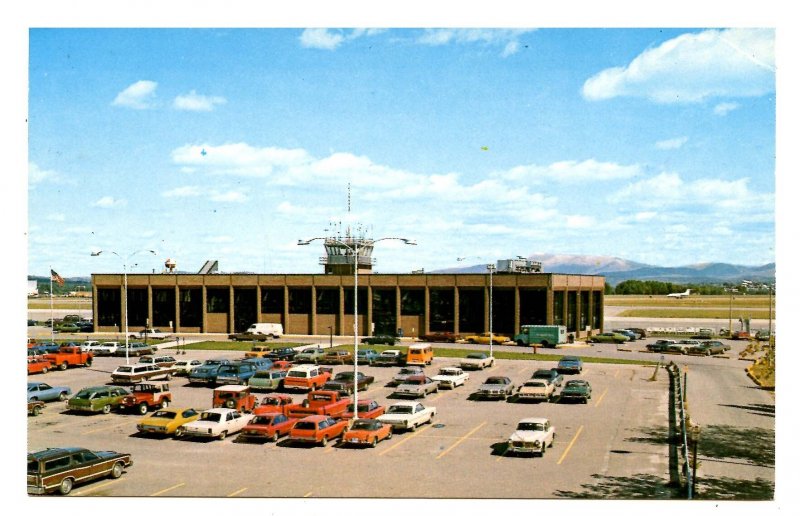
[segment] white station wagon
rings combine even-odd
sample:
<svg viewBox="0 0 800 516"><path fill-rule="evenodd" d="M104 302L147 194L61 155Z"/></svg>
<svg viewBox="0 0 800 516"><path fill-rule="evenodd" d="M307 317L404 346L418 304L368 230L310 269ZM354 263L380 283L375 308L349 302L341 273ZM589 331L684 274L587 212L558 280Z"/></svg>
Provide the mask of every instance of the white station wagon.
<svg viewBox="0 0 800 516"><path fill-rule="evenodd" d="M555 427L551 425L549 419L540 417L532 417L520 420L515 431L509 438L506 453L532 454L537 453L541 456L544 456L547 447L552 447L555 435Z"/></svg>

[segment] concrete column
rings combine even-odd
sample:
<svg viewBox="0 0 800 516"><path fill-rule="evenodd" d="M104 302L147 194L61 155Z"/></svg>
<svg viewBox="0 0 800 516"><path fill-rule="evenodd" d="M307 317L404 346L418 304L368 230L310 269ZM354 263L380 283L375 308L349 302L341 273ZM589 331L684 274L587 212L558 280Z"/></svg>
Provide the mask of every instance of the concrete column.
<svg viewBox="0 0 800 516"><path fill-rule="evenodd" d="M180 290L178 285L175 285L174 289L175 301L175 314L173 322L173 326L172 330L177 333L180 326Z"/></svg>
<svg viewBox="0 0 800 516"><path fill-rule="evenodd" d="M147 319L146 323L151 327L153 326L153 297L152 286L148 284L147 289Z"/></svg>
<svg viewBox="0 0 800 516"><path fill-rule="evenodd" d="M317 328L316 305L316 288L313 284L311 287L311 301L310 305L311 311L309 319L310 319L310 335L318 335Z"/></svg>
<svg viewBox="0 0 800 516"><path fill-rule="evenodd" d="M396 326L395 330L402 327L402 315L401 304L402 306L401 290L399 284L395 288L395 300L396 322Z"/></svg>
<svg viewBox="0 0 800 516"><path fill-rule="evenodd" d="M552 283L552 278L551 276L546 287L546 325L554 325L554 312L553 307L554 303L554 299Z"/></svg>
<svg viewBox="0 0 800 516"><path fill-rule="evenodd" d="M92 312L93 332L98 332L98 290L96 286L92 280Z"/></svg>
<svg viewBox="0 0 800 516"><path fill-rule="evenodd" d="M336 323L336 327L333 332L338 335L344 335L345 307L345 299L344 301L345 290L343 286L339 285L338 289L339 293L339 302L338 317Z"/></svg>
<svg viewBox="0 0 800 516"><path fill-rule="evenodd" d="M490 319L489 313L490 311L490 305L493 300L490 300L490 294L488 285L484 287L484 332L489 333ZM488 274L487 277L488 280Z"/></svg>
<svg viewBox="0 0 800 516"><path fill-rule="evenodd" d="M454 327L453 332L457 335L460 331L459 325L460 315L460 308L459 291L457 286L454 286L453 291L454 299L453 303L454 321Z"/></svg>
<svg viewBox="0 0 800 516"><path fill-rule="evenodd" d="M262 306L262 297L261 286L257 284L256 289L256 322L261 322Z"/></svg>
<svg viewBox="0 0 800 516"><path fill-rule="evenodd" d="M201 302L202 304L202 327L200 331L204 333L207 332L208 325L207 316L207 288L204 284L201 288L202 296Z"/></svg>
<svg viewBox="0 0 800 516"><path fill-rule="evenodd" d="M520 294L520 290L517 285L514 290L514 335L509 336L512 337L520 332L521 326L521 311Z"/></svg>
<svg viewBox="0 0 800 516"><path fill-rule="evenodd" d="M372 331L373 315L373 292L371 284L370 286L367 286L367 306L365 312L367 316L366 319L366 327L361 330L361 335L371 336L373 335ZM357 291L355 295L358 295ZM361 328L361 325L358 326Z"/></svg>
<svg viewBox="0 0 800 516"><path fill-rule="evenodd" d="M424 311L421 331L423 335L430 333L430 290L427 284L424 289Z"/></svg>
<svg viewBox="0 0 800 516"><path fill-rule="evenodd" d="M562 314L564 325L568 326L568 322L569 300L569 291L566 287L563 292L563 305Z"/></svg>
<svg viewBox="0 0 800 516"><path fill-rule="evenodd" d="M228 332L232 333L235 331L234 320L234 314L235 310L234 301L234 288L231 284L229 287L229 300L228 323Z"/></svg>
<svg viewBox="0 0 800 516"><path fill-rule="evenodd" d="M288 286L284 283L283 290L284 290L283 303L283 316L282 314L283 319L284 333L288 333L289 309L289 290Z"/></svg>
<svg viewBox="0 0 800 516"><path fill-rule="evenodd" d="M579 286L576 295L576 337L581 337L584 329L581 323L582 308L581 289Z"/></svg>

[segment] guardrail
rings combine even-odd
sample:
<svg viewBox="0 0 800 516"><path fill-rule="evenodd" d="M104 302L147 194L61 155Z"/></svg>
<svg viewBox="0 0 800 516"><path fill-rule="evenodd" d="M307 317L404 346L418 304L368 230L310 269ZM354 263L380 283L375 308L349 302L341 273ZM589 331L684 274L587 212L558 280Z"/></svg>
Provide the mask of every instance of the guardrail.
<svg viewBox="0 0 800 516"><path fill-rule="evenodd" d="M686 408L686 397L687 373L684 373L682 383L679 368L672 362L666 366L670 376L670 390L674 395L671 400L670 407L670 463L671 477L675 476L674 481L686 489L687 499L693 499L693 473L690 467L687 425L688 414ZM678 451L676 444L680 447Z"/></svg>

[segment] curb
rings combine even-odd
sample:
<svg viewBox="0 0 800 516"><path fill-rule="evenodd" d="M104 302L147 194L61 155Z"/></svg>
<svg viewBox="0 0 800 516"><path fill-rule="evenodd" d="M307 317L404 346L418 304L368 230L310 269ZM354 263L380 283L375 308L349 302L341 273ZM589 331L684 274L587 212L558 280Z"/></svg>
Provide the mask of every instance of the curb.
<svg viewBox="0 0 800 516"><path fill-rule="evenodd" d="M774 386L768 386L764 384L759 380L752 374L752 365L744 369L748 377L761 388L765 390L770 390L774 391Z"/></svg>

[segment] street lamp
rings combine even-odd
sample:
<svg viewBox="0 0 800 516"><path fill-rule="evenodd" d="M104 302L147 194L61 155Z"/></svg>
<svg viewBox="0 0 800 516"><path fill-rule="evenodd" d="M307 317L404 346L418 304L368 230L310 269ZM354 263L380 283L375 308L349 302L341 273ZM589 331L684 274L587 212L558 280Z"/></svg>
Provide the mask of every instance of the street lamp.
<svg viewBox="0 0 800 516"><path fill-rule="evenodd" d="M493 273L497 267L493 264L488 264L487 269L489 272L489 330L490 342L489 340L490 357L493 357Z"/></svg>
<svg viewBox="0 0 800 516"><path fill-rule="evenodd" d="M321 240L344 247L349 250L353 256L354 282L354 354L353 358L354 366L354 375L353 422L358 418L358 364L357 360L358 354L358 263L359 238L353 238L348 239L350 243L331 237L317 237L306 240L298 240L297 245L309 245L312 241ZM360 247L371 246L378 242L386 240L398 240L408 245L416 245L416 242L405 238L393 237L386 237L374 240L370 239L365 241Z"/></svg>
<svg viewBox="0 0 800 516"><path fill-rule="evenodd" d="M136 254L140 252L148 252L154 255L158 254L154 250L146 249L142 249L133 252L125 258L124 258L115 251L106 251L115 255L123 261L124 285L125 315L124 313L125 321L125 356L126 364L129 364L129 351L128 318L128 291L127 280L128 260ZM91 252L91 256L95 257L100 255L105 251L101 250Z"/></svg>

